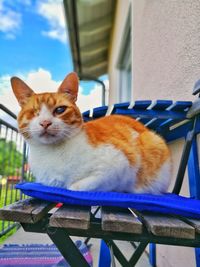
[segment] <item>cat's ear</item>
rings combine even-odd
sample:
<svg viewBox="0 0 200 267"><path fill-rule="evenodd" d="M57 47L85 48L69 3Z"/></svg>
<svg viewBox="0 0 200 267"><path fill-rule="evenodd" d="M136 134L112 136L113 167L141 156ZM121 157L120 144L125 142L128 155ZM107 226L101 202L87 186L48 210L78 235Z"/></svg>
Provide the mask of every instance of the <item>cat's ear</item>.
<svg viewBox="0 0 200 267"><path fill-rule="evenodd" d="M78 76L75 72L71 72L73 73L68 74L63 81L58 89L58 92L62 93L66 93L69 97L71 100L75 102L77 99L79 84L79 80Z"/></svg>
<svg viewBox="0 0 200 267"><path fill-rule="evenodd" d="M24 82L20 79L17 77L12 77L11 80L11 85L14 93L21 107L22 106L27 103L28 98L34 94L33 90Z"/></svg>

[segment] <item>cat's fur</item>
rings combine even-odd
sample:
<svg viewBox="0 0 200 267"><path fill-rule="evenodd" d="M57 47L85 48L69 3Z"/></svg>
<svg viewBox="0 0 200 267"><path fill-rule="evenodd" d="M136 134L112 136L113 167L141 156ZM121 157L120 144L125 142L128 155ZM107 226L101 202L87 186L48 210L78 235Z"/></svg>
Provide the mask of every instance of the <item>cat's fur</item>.
<svg viewBox="0 0 200 267"><path fill-rule="evenodd" d="M171 171L171 163L169 150L163 139L148 129L138 121L128 117L116 115L107 116L90 122L84 123L80 112L75 103L78 92L78 76L74 73L70 73L64 80L59 88L57 93L49 93L35 94L21 79L14 77L11 80L12 87L22 109L19 114L18 119L19 130L28 142L30 147L30 155L29 162L33 173L37 181L47 185L63 187L74 190L85 190L135 192L161 193L167 190L170 181Z"/></svg>

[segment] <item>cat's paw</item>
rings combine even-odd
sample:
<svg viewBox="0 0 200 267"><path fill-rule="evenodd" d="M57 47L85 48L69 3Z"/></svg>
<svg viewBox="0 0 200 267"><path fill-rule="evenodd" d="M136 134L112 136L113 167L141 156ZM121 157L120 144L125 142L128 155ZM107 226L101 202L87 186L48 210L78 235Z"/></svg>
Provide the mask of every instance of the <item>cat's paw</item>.
<svg viewBox="0 0 200 267"><path fill-rule="evenodd" d="M65 187L65 183L62 181L54 179L50 180L47 181L49 182L42 183L48 186L55 187L64 188Z"/></svg>
<svg viewBox="0 0 200 267"><path fill-rule="evenodd" d="M93 176L89 176L89 177L81 179L78 181L77 181L69 186L68 189L76 191L94 191L98 190L98 192L100 188L97 182L96 183L97 178Z"/></svg>
<svg viewBox="0 0 200 267"><path fill-rule="evenodd" d="M81 191L80 184L79 183L75 183L71 185L68 189L74 191Z"/></svg>

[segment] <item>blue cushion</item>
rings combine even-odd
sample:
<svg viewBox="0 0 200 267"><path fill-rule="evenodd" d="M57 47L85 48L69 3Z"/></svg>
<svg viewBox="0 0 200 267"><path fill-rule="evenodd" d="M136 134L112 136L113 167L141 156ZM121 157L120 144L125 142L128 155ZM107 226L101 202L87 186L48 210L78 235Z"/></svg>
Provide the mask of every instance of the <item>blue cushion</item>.
<svg viewBox="0 0 200 267"><path fill-rule="evenodd" d="M74 205L97 206L114 206L127 208L128 207L133 208L139 211L144 211L157 212L165 214L179 215L194 218L200 218L200 200L179 196L174 194L168 193L162 195L140 194L123 193L113 192L93 192L73 191L61 188L47 186L37 183L27 183L29 182L16 185L16 188L21 190L25 194L29 196L45 200L52 202L70 204Z"/></svg>

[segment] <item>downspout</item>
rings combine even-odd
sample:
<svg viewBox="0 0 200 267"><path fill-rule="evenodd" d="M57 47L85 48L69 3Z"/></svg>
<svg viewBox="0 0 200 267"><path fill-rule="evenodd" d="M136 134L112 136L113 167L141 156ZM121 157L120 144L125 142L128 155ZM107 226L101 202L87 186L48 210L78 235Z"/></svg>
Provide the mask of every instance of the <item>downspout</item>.
<svg viewBox="0 0 200 267"><path fill-rule="evenodd" d="M106 89L105 85L103 81L95 77L94 77L87 75L83 75L79 74L79 76L80 80L89 81L94 81L100 84L101 84L102 88L102 106L105 106L105 101Z"/></svg>

